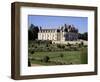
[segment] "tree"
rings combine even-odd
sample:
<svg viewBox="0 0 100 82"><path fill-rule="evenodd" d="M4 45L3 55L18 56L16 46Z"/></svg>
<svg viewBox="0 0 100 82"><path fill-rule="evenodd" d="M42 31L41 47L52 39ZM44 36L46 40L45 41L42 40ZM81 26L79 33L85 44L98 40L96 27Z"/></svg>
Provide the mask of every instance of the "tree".
<svg viewBox="0 0 100 82"><path fill-rule="evenodd" d="M86 32L84 33L83 34L83 38L84 40L88 40L88 33Z"/></svg>
<svg viewBox="0 0 100 82"><path fill-rule="evenodd" d="M36 40L38 38L38 34L39 30L38 26L36 26L32 24L31 24L28 30L28 40Z"/></svg>
<svg viewBox="0 0 100 82"><path fill-rule="evenodd" d="M80 32L78 38L78 39L82 39L83 37L83 36Z"/></svg>
<svg viewBox="0 0 100 82"><path fill-rule="evenodd" d="M33 40L34 38L33 37L33 33L31 29L29 29L28 32L28 40Z"/></svg>
<svg viewBox="0 0 100 82"><path fill-rule="evenodd" d="M79 33L79 37L77 38L84 40L88 40L88 33L86 32L82 33L83 34Z"/></svg>
<svg viewBox="0 0 100 82"><path fill-rule="evenodd" d="M31 66L31 62L29 58L28 59L28 66Z"/></svg>

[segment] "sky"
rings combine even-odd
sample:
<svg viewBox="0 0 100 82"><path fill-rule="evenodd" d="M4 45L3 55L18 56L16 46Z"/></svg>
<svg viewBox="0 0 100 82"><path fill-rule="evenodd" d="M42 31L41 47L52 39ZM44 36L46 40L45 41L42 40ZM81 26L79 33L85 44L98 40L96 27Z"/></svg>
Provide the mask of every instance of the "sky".
<svg viewBox="0 0 100 82"><path fill-rule="evenodd" d="M29 15L28 18L28 27L32 24L33 24L40 27L40 26L45 29L45 28L49 28L47 29L52 28L52 29L55 28L53 29L60 27L58 26L63 26L65 24L72 25L76 26L74 27L77 28L79 31L79 33L83 33L89 31L87 30L88 28L88 18L86 17L77 17L63 16L53 16L39 15Z"/></svg>

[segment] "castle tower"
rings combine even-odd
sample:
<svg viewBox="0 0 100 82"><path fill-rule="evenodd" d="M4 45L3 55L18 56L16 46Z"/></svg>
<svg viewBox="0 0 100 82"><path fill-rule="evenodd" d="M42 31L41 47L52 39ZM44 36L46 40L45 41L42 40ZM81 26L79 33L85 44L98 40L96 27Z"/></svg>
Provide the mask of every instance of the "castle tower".
<svg viewBox="0 0 100 82"><path fill-rule="evenodd" d="M61 35L61 40L62 42L65 41L65 32L66 34L65 30L65 26L62 26L61 29L60 33Z"/></svg>

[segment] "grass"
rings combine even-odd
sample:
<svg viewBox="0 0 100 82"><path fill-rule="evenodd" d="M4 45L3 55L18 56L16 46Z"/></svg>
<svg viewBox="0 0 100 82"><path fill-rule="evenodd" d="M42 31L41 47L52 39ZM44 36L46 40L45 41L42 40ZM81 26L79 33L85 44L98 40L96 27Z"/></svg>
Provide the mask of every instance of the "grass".
<svg viewBox="0 0 100 82"><path fill-rule="evenodd" d="M60 45L56 44L52 44L49 42L48 44L48 41L43 42L40 41L36 42L38 41L31 42L33 41L29 42L29 46L28 53L29 53L28 58L30 59L30 63L32 64L45 65L63 65L78 64L85 64L89 63L86 61L88 61L87 56L88 56L87 51L87 46L82 45L84 44L78 44L72 45L68 46L70 45L66 45L58 44ZM45 57L49 57L50 58L46 61L44 61Z"/></svg>
<svg viewBox="0 0 100 82"><path fill-rule="evenodd" d="M87 62L87 58L86 60L87 54L85 54L81 51L61 51L63 52L59 51L61 52L36 52L30 56L33 58L43 59L44 56L47 56L51 59L48 61L59 62L64 62L64 64L86 64ZM44 65L52 65L56 63L49 62L45 62L47 63L35 60L31 60L31 63L39 64ZM60 57L60 54L63 54L63 57Z"/></svg>

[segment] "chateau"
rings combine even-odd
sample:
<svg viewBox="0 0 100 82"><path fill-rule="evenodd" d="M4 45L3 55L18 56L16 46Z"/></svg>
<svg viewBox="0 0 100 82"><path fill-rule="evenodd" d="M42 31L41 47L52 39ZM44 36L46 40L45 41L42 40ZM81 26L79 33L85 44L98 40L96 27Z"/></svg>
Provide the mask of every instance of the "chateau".
<svg viewBox="0 0 100 82"><path fill-rule="evenodd" d="M43 29L40 27L38 34L38 40L45 40L58 41L63 41L61 42L68 41L77 41L78 39L78 31L77 27L76 29L74 25L69 25L65 24L65 25L60 27L56 29Z"/></svg>

